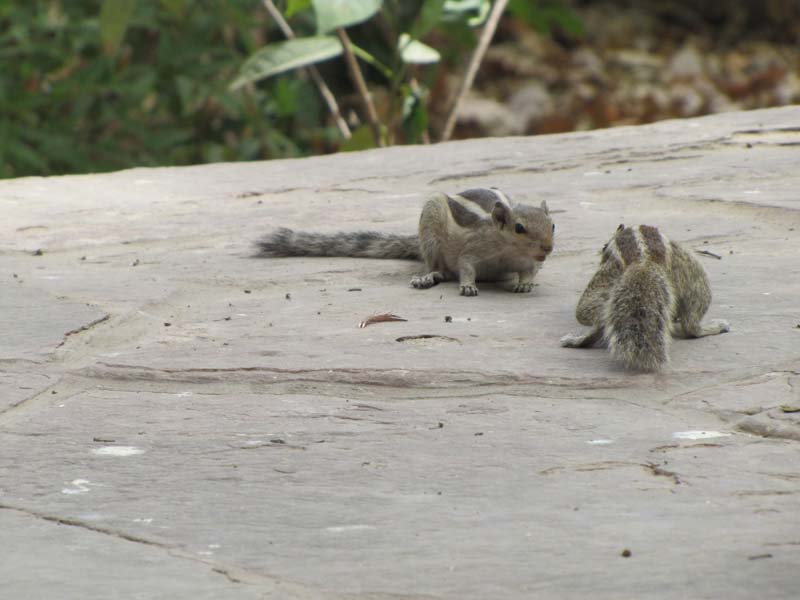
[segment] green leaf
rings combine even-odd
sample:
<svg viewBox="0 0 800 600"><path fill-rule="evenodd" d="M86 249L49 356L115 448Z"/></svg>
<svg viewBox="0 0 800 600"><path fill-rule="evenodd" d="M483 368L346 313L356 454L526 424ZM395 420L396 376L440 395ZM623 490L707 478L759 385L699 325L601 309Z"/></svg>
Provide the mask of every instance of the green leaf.
<svg viewBox="0 0 800 600"><path fill-rule="evenodd" d="M178 18L184 17L187 7L187 0L160 0L162 6L168 11L175 17Z"/></svg>
<svg viewBox="0 0 800 600"><path fill-rule="evenodd" d="M369 19L381 8L382 0L312 0L317 18L317 29L320 34L329 32L341 27L347 27Z"/></svg>
<svg viewBox="0 0 800 600"><path fill-rule="evenodd" d="M406 143L413 144L420 143L423 139L424 134L428 128L428 114L424 100L424 94L407 91L403 102L402 127Z"/></svg>
<svg viewBox="0 0 800 600"><path fill-rule="evenodd" d="M301 90L300 81L298 78L294 78L284 77L277 80L272 92L272 97L275 107L275 114L280 117L290 116L294 114L298 111L300 100L300 96L298 92Z"/></svg>
<svg viewBox="0 0 800 600"><path fill-rule="evenodd" d="M408 64L430 64L438 62L441 57L438 51L431 47L423 43L416 40L412 40L408 34L404 33L400 37L398 44L400 55L403 61Z"/></svg>
<svg viewBox="0 0 800 600"><path fill-rule="evenodd" d="M513 15L541 33L551 33L554 26L560 27L565 33L579 38L586 34L582 21L560 0L554 0L535 2L527 0L510 0L507 10Z"/></svg>
<svg viewBox="0 0 800 600"><path fill-rule="evenodd" d="M123 38L136 5L136 0L105 0L102 5L99 21L101 39L106 52L113 53L119 46Z"/></svg>
<svg viewBox="0 0 800 600"><path fill-rule="evenodd" d="M339 149L342 152L349 152L375 148L375 141L371 126L367 124L365 124L356 129L352 134L351 138L343 143Z"/></svg>
<svg viewBox="0 0 800 600"><path fill-rule="evenodd" d="M370 53L352 43L352 49L354 54L381 72L386 78L391 80L393 76L393 71L382 63Z"/></svg>
<svg viewBox="0 0 800 600"><path fill-rule="evenodd" d="M330 36L316 36L318 37L297 38L267 45L248 58L243 64L237 77L231 85L231 89L237 89L248 83L254 82L289 70L330 59L340 55L342 51L341 44L337 38Z"/></svg>
<svg viewBox="0 0 800 600"><path fill-rule="evenodd" d="M311 5L311 0L287 0L286 17L290 18L296 13L308 9Z"/></svg>
<svg viewBox="0 0 800 600"><path fill-rule="evenodd" d="M444 4L444 12L463 18L468 13L475 13L474 16L468 18L467 23L472 27L476 27L482 24L486 19L491 9L491 0L447 0Z"/></svg>
<svg viewBox="0 0 800 600"><path fill-rule="evenodd" d="M442 16L445 0L424 0L423 4L415 20L413 25L408 33L412 39L420 39L430 31L437 23Z"/></svg>

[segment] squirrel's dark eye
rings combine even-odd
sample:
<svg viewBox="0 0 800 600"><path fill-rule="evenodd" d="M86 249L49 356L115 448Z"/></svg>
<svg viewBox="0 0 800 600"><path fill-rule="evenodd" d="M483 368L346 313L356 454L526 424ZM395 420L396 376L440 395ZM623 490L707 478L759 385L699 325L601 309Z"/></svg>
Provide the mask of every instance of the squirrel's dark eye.
<svg viewBox="0 0 800 600"><path fill-rule="evenodd" d="M522 224L518 223L515 225L515 229L516 233L521 234L525 234L527 230L526 229Z"/></svg>
<svg viewBox="0 0 800 600"><path fill-rule="evenodd" d="M552 232L556 231L555 230L555 224L552 224Z"/></svg>

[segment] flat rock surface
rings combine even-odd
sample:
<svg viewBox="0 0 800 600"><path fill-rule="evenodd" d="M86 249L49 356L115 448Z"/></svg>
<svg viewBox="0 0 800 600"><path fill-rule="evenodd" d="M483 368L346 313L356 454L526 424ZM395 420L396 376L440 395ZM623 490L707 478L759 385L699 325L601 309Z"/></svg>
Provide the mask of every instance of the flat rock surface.
<svg viewBox="0 0 800 600"><path fill-rule="evenodd" d="M0 325L0 518L3 595L12 598L245 598L305 599L672 598L784 599L797 595L800 545L800 107L791 107L576 134L480 140L285 161L134 170L98 175L0 181ZM460 297L453 282L420 292L407 284L422 266L408 261L331 258L253 259L253 242L276 226L327 232L364 229L413 233L425 195L480 186L498 186L519 200L548 201L556 224L556 247L527 296L485 283L476 298ZM598 251L620 223L648 223L700 253L715 295L708 317L730 320L729 334L672 343L670 367L658 375L625 372L601 349L561 349L559 337L579 330L573 307L598 262ZM408 320L359 328L359 321L387 311Z"/></svg>

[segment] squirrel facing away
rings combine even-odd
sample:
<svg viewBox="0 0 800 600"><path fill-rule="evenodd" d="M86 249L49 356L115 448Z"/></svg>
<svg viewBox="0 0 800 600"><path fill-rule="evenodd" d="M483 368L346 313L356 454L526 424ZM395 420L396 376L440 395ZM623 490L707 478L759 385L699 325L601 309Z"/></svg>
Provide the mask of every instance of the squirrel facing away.
<svg viewBox="0 0 800 600"><path fill-rule="evenodd" d="M620 225L611 240L603 247L600 266L588 284L577 306L576 315L578 322L593 328L585 335L566 335L561 340L561 345L567 347L589 347L601 340L605 342L614 357L633 370L657 371L668 362L668 343L672 333L695 338L727 332L730 328L727 321L715 320L706 326L699 324L711 303L711 293L707 277L701 264L682 247L661 234L657 228L645 225L630 227Z"/></svg>
<svg viewBox="0 0 800 600"><path fill-rule="evenodd" d="M531 292L535 275L553 248L554 227L545 201L538 207L513 203L497 188L478 188L451 195L437 192L426 201L420 217L418 235L398 235L367 231L326 234L298 232L283 227L258 242L258 257L317 256L424 260L428 272L411 280L412 286L419 289L429 288L441 282L458 278L460 294L466 296L478 295L476 280L489 281L504 280L517 273L517 281L511 289L515 292Z"/></svg>

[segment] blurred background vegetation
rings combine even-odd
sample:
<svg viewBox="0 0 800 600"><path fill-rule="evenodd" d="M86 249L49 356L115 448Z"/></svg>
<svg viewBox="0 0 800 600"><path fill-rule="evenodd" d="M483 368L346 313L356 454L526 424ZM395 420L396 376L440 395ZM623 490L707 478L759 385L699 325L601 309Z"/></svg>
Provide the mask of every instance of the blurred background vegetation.
<svg viewBox="0 0 800 600"><path fill-rule="evenodd" d="M266 45L286 39L260 0L5 0L0 8L0 177L107 171L131 167L296 157L372 145L369 138L345 141L311 80L294 70L234 89L230 88L246 60ZM684 0L511 0L476 80L459 113L454 137L549 133L800 102L800 3L796 0L719 0L710 4ZM404 66L402 87L392 84L379 68L360 63L379 113L398 102L405 103L403 123L398 123L392 143L426 141L441 125L480 31L481 1L460 0L464 18L437 21L421 39L442 56L437 63ZM427 3L422 0L385 0L377 16L347 29L355 43L386 64L393 63L391 40L410 28ZM342 114L356 133L367 119L341 57L317 65L340 105ZM300 37L316 31L309 1L276 2ZM414 99L424 99L424 112L411 112Z"/></svg>

